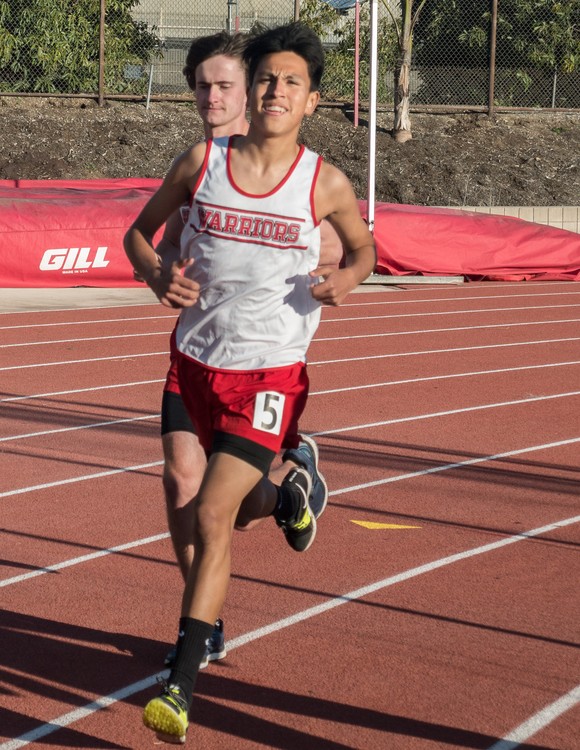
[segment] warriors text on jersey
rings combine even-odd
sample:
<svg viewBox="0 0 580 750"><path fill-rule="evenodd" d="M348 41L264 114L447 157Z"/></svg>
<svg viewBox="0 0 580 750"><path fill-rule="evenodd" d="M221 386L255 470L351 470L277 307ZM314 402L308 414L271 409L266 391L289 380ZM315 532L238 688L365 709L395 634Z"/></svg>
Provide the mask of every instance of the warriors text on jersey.
<svg viewBox="0 0 580 750"><path fill-rule="evenodd" d="M188 219L181 238L181 258L194 258L194 263L186 269L187 276L197 281L202 289L197 304L182 310L177 329L177 346L183 354L213 368L231 370L252 370L284 366L304 361L308 346L320 320L320 304L312 297L310 286L314 281L308 274L319 265L320 229L314 211L314 190L321 163L320 157L303 147L283 180L266 195L249 194L236 186L230 171L230 138L221 138L208 142L202 173L192 196Z"/></svg>

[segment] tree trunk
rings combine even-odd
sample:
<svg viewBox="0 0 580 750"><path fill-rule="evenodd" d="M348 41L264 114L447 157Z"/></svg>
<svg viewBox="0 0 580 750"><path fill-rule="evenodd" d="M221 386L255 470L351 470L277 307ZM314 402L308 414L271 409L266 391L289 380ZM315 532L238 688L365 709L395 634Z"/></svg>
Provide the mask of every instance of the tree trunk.
<svg viewBox="0 0 580 750"><path fill-rule="evenodd" d="M410 81L411 51L410 47L402 49L395 71L395 89L394 130L393 134L395 139L398 143L404 143L412 138L410 114Z"/></svg>
<svg viewBox="0 0 580 750"><path fill-rule="evenodd" d="M401 0L402 19L398 40L398 56L395 70L394 123L393 135L396 142L403 143L412 139L410 115L410 71L412 55L412 41L413 17L412 12L413 0Z"/></svg>

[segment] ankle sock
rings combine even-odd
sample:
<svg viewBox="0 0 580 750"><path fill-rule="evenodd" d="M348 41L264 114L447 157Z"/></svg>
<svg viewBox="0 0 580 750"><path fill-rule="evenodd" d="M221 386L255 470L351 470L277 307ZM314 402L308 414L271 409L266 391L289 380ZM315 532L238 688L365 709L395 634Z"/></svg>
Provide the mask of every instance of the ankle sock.
<svg viewBox="0 0 580 750"><path fill-rule="evenodd" d="M297 491L283 485L276 487L278 499L273 512L275 519L279 521L290 521L296 514L297 510L301 505L301 499Z"/></svg>
<svg viewBox="0 0 580 750"><path fill-rule="evenodd" d="M215 625L198 620L194 618L182 617L179 622L179 631L175 661L168 680L169 684L177 684L182 689L189 709L199 669L199 665L205 653L207 643L213 632Z"/></svg>

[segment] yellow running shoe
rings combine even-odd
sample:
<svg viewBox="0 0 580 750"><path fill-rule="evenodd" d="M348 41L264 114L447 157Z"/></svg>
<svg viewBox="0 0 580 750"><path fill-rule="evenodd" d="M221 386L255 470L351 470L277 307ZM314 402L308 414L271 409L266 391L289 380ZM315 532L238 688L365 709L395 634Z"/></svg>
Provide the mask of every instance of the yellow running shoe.
<svg viewBox="0 0 580 750"><path fill-rule="evenodd" d="M162 681L163 689L161 695L151 700L146 706L143 713L143 721L146 726L156 732L158 739L165 742L175 744L185 744L186 734L188 726L187 705L182 689L177 685L170 685Z"/></svg>

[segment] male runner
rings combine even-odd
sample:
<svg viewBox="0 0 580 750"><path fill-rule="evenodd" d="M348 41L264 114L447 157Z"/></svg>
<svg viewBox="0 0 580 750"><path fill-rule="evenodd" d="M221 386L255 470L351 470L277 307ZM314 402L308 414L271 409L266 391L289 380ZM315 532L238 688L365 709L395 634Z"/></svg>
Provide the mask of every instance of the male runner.
<svg viewBox="0 0 580 750"><path fill-rule="evenodd" d="M295 551L308 550L316 535L316 519L309 502L313 476L303 468L292 469L278 489L267 477L271 461L282 446L299 446L298 420L306 402L308 384L304 362L307 348L320 319L320 304L338 305L373 269L375 262L374 242L360 215L351 185L345 175L296 143L301 120L315 110L324 58L320 40L308 28L296 23L262 33L249 43L244 56L249 63L251 124L247 135L194 146L173 165L161 188L145 207L125 237L128 258L165 305L182 308L176 336L179 353L178 374L182 395L209 460L194 506L194 559L184 590L176 658L166 687L145 708L143 721L165 741L184 742L197 672L225 597L229 579L232 530L240 510L248 520L273 515ZM170 279L162 280L150 239L175 210L190 198L190 214L182 238L185 274L174 263ZM319 266L319 221L326 217L336 229L347 254L346 267L339 269Z"/></svg>

